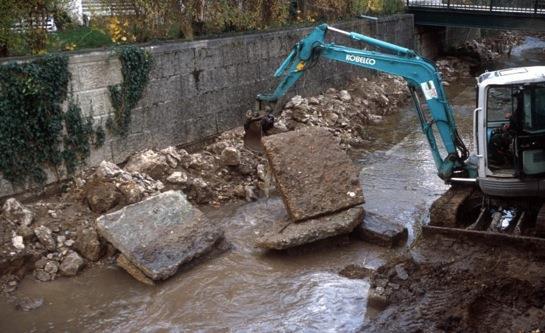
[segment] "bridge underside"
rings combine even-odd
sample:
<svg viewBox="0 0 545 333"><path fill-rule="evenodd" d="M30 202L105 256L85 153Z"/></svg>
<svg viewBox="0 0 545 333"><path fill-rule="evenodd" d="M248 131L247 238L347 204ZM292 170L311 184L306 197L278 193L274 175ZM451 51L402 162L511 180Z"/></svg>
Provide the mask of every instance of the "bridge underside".
<svg viewBox="0 0 545 333"><path fill-rule="evenodd" d="M507 13L483 11L459 10L449 10L429 8L409 8L408 12L414 14L416 25L452 27L480 28L487 29L517 30L521 30L539 32L545 32L545 15L531 15L520 13Z"/></svg>

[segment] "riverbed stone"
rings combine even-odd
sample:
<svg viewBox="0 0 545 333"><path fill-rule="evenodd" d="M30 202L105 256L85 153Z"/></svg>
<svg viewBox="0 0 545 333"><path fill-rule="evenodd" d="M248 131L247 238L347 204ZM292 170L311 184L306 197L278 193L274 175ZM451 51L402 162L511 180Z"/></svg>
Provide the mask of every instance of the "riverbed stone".
<svg viewBox="0 0 545 333"><path fill-rule="evenodd" d="M354 207L344 211L299 223L294 223L287 219L279 220L274 223L270 230L259 236L255 244L261 248L268 249L281 250L309 243L323 239L343 234L350 233L356 226L360 225L364 215L364 209L361 207Z"/></svg>
<svg viewBox="0 0 545 333"><path fill-rule="evenodd" d="M127 206L120 210L107 215L100 216L97 220L97 227L99 234L107 240L124 255L140 270L147 276L153 280L164 280L176 273L180 265L188 262L212 249L213 245L224 235L219 227L207 220L203 213L188 202L185 195L178 191L169 191L146 199L138 203Z"/></svg>
<svg viewBox="0 0 545 333"><path fill-rule="evenodd" d="M362 240L376 245L388 247L393 247L401 245L407 240L408 234L407 228L403 226L374 214L368 213L363 222L355 230L356 235Z"/></svg>
<svg viewBox="0 0 545 333"><path fill-rule="evenodd" d="M305 128L305 129L264 137L262 141L270 166L291 219L297 222L343 210L364 203L363 191L358 178L358 169L336 141L334 137L328 130L321 128Z"/></svg>
<svg viewBox="0 0 545 333"><path fill-rule="evenodd" d="M79 229L77 233L77 240L75 244L78 251L82 256L89 260L93 261L97 261L101 258L104 253L104 247L100 240L96 231L93 227L85 227Z"/></svg>
<svg viewBox="0 0 545 333"><path fill-rule="evenodd" d="M84 265L84 261L82 257L78 253L74 251L70 251L66 256L61 263L59 268L62 274L66 276L75 276L82 269Z"/></svg>

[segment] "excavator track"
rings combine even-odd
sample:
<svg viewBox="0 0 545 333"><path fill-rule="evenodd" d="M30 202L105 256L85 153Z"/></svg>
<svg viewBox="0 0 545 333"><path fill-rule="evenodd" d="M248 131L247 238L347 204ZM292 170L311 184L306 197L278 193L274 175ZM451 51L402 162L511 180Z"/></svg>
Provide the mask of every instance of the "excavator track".
<svg viewBox="0 0 545 333"><path fill-rule="evenodd" d="M512 245L518 248L523 248L545 250L545 205L542 200L536 200L488 198L475 186L464 186L458 185L452 187L432 204L430 211L430 223L422 228L423 236L437 234L495 245ZM512 218L508 221L505 216Z"/></svg>

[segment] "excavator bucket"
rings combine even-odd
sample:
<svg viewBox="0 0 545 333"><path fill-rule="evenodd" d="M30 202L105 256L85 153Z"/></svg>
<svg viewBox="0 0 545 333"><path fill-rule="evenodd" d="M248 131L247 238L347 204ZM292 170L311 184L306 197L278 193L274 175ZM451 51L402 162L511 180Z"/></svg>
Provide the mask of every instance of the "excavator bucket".
<svg viewBox="0 0 545 333"><path fill-rule="evenodd" d="M261 141L263 134L263 129L261 123L261 119L248 119L243 127L245 131L243 140L245 147L255 152L260 153L264 151Z"/></svg>

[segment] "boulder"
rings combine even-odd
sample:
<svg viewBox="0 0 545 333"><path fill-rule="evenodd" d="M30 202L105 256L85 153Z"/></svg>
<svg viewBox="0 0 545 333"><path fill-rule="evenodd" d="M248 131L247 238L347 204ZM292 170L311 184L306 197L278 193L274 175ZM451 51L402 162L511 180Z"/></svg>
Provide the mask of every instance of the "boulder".
<svg viewBox="0 0 545 333"><path fill-rule="evenodd" d="M280 250L302 245L323 239L343 234L350 233L357 225L361 224L364 215L364 211L362 207L354 207L339 213L305 221L300 223L293 223L287 219L276 221L273 225L270 230L259 236L256 242L257 246L262 248Z"/></svg>
<svg viewBox="0 0 545 333"><path fill-rule="evenodd" d="M19 225L27 226L31 225L34 219L34 214L31 210L27 208L14 198L8 198L5 202L2 208L2 214L4 218L10 221Z"/></svg>
<svg viewBox="0 0 545 333"><path fill-rule="evenodd" d="M301 130L264 137L262 141L269 164L291 219L296 222L340 211L364 203L362 188L359 181L359 171L347 154L341 148L333 136L328 130L321 128L306 128Z"/></svg>
<svg viewBox="0 0 545 333"><path fill-rule="evenodd" d="M75 246L78 251L82 256L91 261L98 261L102 256L104 252L104 247L99 238L98 234L95 229L90 227L79 229L77 233L77 240Z"/></svg>
<svg viewBox="0 0 545 333"><path fill-rule="evenodd" d="M75 276L83 268L84 264L84 260L79 254L74 251L70 251L63 260L60 265L60 270L63 275L68 276Z"/></svg>
<svg viewBox="0 0 545 333"><path fill-rule="evenodd" d="M239 150L237 148L233 147L227 147L222 151L221 156L221 160L223 165L226 166L236 166L240 165L241 161L241 154Z"/></svg>
<svg viewBox="0 0 545 333"><path fill-rule="evenodd" d="M136 183L137 182L131 181L121 184L117 187L119 191L122 195L125 203L130 204L138 202L142 199L144 194L141 186L140 186Z"/></svg>
<svg viewBox="0 0 545 333"><path fill-rule="evenodd" d="M188 183L189 179L187 173L186 173L182 171L175 171L177 172L173 172L167 179L167 183L168 182L172 184L182 185L186 185Z"/></svg>
<svg viewBox="0 0 545 333"><path fill-rule="evenodd" d="M408 229L396 223L390 221L375 214L367 214L363 222L355 230L356 235L362 240L379 246L394 247L400 245L406 241L408 236Z"/></svg>
<svg viewBox="0 0 545 333"><path fill-rule="evenodd" d="M170 168L165 155L156 152L152 150L148 150L138 154L131 156L125 167L125 170L132 172L144 173L155 179L160 179L165 176Z"/></svg>
<svg viewBox="0 0 545 333"><path fill-rule="evenodd" d="M97 219L98 232L125 256L140 270L148 277L154 280L161 280L166 279L176 273L180 265L186 263L210 250L223 234L219 227L209 222L201 211L191 205L182 192L174 191L169 191L149 198Z"/></svg>
<svg viewBox="0 0 545 333"><path fill-rule="evenodd" d="M86 200L91 210L96 213L104 213L117 205L122 197L115 184L108 182L96 181L87 184Z"/></svg>
<svg viewBox="0 0 545 333"><path fill-rule="evenodd" d="M15 249L20 250L24 250L25 248L23 237L24 236L20 236L16 235L17 236L12 237L12 245Z"/></svg>
<svg viewBox="0 0 545 333"><path fill-rule="evenodd" d="M114 179L115 178L122 174L124 171L115 164L111 162L107 161L102 161L97 169L96 168L95 174L99 179L106 180Z"/></svg>
<svg viewBox="0 0 545 333"><path fill-rule="evenodd" d="M54 239L52 235L52 231L48 228L44 226L41 226L34 229L34 233L35 235L38 239L41 244L49 251L54 251L56 248L56 244Z"/></svg>

